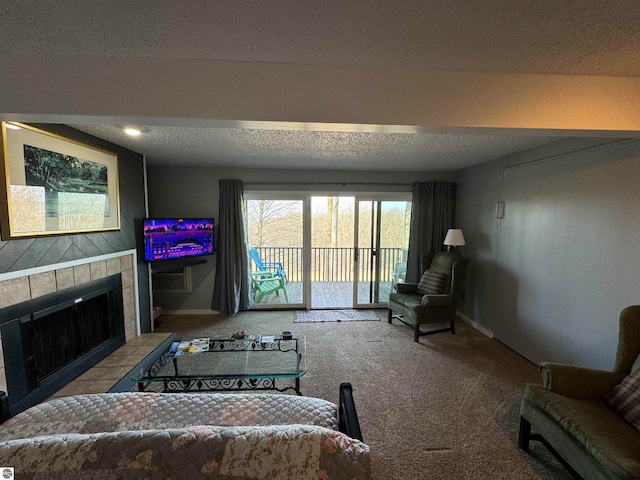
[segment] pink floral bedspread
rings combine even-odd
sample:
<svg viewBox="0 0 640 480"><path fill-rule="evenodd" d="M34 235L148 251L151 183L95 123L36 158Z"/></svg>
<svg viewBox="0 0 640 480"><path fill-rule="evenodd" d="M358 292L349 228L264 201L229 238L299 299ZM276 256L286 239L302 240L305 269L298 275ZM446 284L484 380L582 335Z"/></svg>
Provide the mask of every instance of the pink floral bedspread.
<svg viewBox="0 0 640 480"><path fill-rule="evenodd" d="M129 479L199 479L370 479L369 446L335 430L335 405L319 399L285 395L113 393L60 398L38 405L12 418L0 427L0 465L16 467L17 478L34 479L64 478ZM284 421L287 413L291 421Z"/></svg>

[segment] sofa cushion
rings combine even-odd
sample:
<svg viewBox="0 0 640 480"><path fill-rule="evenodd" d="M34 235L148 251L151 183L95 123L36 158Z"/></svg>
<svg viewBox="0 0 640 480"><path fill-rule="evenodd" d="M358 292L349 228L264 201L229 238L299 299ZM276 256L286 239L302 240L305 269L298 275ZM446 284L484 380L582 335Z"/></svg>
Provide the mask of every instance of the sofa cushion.
<svg viewBox="0 0 640 480"><path fill-rule="evenodd" d="M421 315L425 313L425 308L422 302L422 296L415 294L391 293L389 297L389 305L391 309L395 306L399 306L416 314Z"/></svg>
<svg viewBox="0 0 640 480"><path fill-rule="evenodd" d="M437 272L430 270L426 270L423 274L417 288L417 293L422 295L433 294L442 294L444 286L447 275L443 273Z"/></svg>
<svg viewBox="0 0 640 480"><path fill-rule="evenodd" d="M612 408L636 429L640 431L640 372L636 372L625 377L622 382L614 387L612 391L607 394L604 398L605 402Z"/></svg>
<svg viewBox="0 0 640 480"><path fill-rule="evenodd" d="M567 441L573 441L598 462L606 471L611 472L613 478L640 478L640 463L637 457L640 450L640 435L619 416L603 402L595 400L576 399L559 395L548 390L541 385L527 384L525 391L524 400L545 414L564 429L568 436ZM543 437L547 432L541 431Z"/></svg>

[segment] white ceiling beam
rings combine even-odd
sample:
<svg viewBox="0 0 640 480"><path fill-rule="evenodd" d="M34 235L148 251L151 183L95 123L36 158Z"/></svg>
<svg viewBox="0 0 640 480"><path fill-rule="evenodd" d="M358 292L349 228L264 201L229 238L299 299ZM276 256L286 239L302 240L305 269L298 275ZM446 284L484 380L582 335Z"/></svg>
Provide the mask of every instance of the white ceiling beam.
<svg viewBox="0 0 640 480"><path fill-rule="evenodd" d="M443 133L460 129L502 130L519 129L569 134L615 132L635 136L640 130L640 78L459 72L381 68L367 68L175 59L58 55L34 56L0 53L0 118L5 120L71 123L134 123L143 125L216 126L223 124L270 125L262 122L278 122L282 126L313 123L317 126L329 124L354 125L388 125Z"/></svg>

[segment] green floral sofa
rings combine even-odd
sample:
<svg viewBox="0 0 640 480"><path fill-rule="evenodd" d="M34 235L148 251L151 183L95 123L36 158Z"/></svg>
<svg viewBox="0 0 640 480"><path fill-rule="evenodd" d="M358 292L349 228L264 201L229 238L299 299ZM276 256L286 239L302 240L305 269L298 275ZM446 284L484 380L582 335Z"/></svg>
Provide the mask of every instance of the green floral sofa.
<svg viewBox="0 0 640 480"><path fill-rule="evenodd" d="M206 479L370 479L369 447L339 430L350 422L339 417L343 407L321 399L289 395L255 394L176 394L127 392L72 396L52 400L32 407L5 422L0 430L0 465L16 467L16 478L29 479L141 478Z"/></svg>

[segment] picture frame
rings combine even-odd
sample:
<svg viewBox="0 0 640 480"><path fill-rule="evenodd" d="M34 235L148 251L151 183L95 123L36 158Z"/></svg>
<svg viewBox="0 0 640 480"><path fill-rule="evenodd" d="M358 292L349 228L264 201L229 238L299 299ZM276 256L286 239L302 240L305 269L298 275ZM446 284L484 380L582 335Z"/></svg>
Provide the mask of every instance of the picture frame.
<svg viewBox="0 0 640 480"><path fill-rule="evenodd" d="M4 240L42 236L120 230L120 204L117 154L25 124L14 122L1 122L0 149L0 237Z"/></svg>

